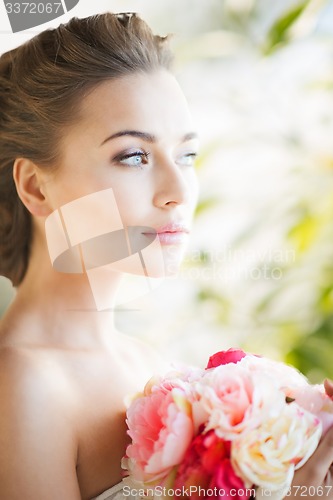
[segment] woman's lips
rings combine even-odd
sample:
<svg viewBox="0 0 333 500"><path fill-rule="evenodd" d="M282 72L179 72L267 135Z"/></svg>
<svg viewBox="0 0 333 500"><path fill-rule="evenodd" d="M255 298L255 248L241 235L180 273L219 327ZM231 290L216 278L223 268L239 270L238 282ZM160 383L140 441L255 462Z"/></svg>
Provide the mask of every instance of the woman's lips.
<svg viewBox="0 0 333 500"><path fill-rule="evenodd" d="M173 245L180 244L184 243L188 236L188 232L180 231L176 231L174 232L167 232L157 233L159 240L162 245Z"/></svg>
<svg viewBox="0 0 333 500"><path fill-rule="evenodd" d="M156 229L155 231L158 237L161 244L164 245L173 245L180 244L184 243L187 238L189 233L189 229L185 224L181 223L170 223ZM146 232L145 234L154 234L154 230L150 233Z"/></svg>

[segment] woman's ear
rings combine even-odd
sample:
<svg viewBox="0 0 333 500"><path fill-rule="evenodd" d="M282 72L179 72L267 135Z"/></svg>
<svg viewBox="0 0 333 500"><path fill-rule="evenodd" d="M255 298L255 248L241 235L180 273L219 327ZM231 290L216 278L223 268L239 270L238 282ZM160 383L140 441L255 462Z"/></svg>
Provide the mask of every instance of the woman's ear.
<svg viewBox="0 0 333 500"><path fill-rule="evenodd" d="M13 170L13 176L18 194L22 202L31 214L36 216L45 217L49 215L52 211L44 194L43 190L40 170L38 168L32 161L25 158L19 158L15 160Z"/></svg>

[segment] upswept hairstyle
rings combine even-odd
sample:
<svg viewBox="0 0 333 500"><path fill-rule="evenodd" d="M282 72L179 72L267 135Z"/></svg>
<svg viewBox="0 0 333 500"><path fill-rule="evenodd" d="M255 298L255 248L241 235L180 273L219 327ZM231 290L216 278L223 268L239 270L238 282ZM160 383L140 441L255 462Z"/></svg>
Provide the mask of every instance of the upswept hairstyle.
<svg viewBox="0 0 333 500"><path fill-rule="evenodd" d="M14 286L20 285L27 268L32 231L31 216L18 196L13 178L13 166L15 159L20 157L30 159L41 168L52 168L60 158L59 143L66 126L70 125L78 119L79 103L83 96L101 82L137 72L149 73L161 67L169 70L172 58L166 37L155 36L146 23L134 13L118 14L106 13L81 19L75 18L55 29L44 31L21 46L0 56L0 275L10 278Z"/></svg>

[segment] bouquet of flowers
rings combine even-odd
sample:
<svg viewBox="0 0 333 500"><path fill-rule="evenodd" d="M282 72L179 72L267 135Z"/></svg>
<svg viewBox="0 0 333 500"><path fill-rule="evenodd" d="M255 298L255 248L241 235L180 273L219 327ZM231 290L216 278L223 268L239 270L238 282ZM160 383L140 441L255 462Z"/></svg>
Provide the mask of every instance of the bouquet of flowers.
<svg viewBox="0 0 333 500"><path fill-rule="evenodd" d="M132 440L122 464L128 473L124 483L139 492L141 496L188 496L194 500L212 497L244 500L254 496L281 499L288 494L295 470L301 467L309 458L316 448L322 435L333 422L333 402L321 386L310 385L305 377L290 366L235 349L230 349L211 356L206 370L188 367L172 371L162 377L150 379L143 392L136 396L127 410L128 433Z"/></svg>

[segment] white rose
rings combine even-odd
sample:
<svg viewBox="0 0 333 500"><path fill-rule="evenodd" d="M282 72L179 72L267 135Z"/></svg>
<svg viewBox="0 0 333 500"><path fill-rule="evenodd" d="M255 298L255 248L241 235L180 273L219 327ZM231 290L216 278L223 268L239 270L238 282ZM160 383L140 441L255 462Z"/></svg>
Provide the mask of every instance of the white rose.
<svg viewBox="0 0 333 500"><path fill-rule="evenodd" d="M310 413L302 409L294 402L285 406L279 415L265 421L255 429L243 433L238 439L233 442L231 453L232 464L239 475L256 485L273 491L288 488L292 480L295 468L299 468L305 463L315 450L321 436L322 427L318 418Z"/></svg>
<svg viewBox="0 0 333 500"><path fill-rule="evenodd" d="M306 377L294 367L281 362L275 361L268 358L251 355L248 355L239 362L239 365L253 372L259 372L261 376L273 379L280 388L300 387L309 386L308 381Z"/></svg>

